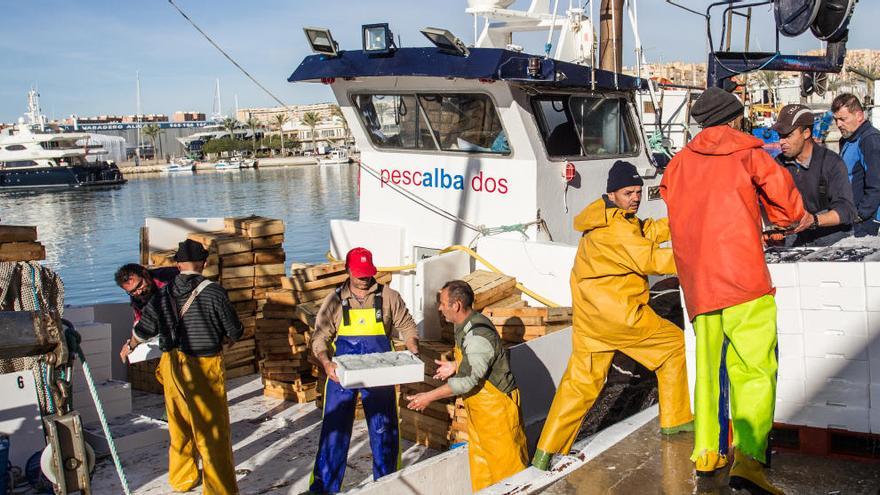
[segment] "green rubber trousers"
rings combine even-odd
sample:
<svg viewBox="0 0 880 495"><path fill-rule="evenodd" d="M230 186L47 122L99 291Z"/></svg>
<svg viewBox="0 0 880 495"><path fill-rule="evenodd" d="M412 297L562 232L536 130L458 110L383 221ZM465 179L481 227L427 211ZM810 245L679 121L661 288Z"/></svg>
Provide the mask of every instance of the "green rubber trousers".
<svg viewBox="0 0 880 495"><path fill-rule="evenodd" d="M730 418L733 425L733 444L739 452L765 463L768 438L773 423L776 389L777 359L776 306L773 296L766 295L749 302L696 316L692 322L696 333L695 444L692 460L696 460L703 451L727 454Z"/></svg>

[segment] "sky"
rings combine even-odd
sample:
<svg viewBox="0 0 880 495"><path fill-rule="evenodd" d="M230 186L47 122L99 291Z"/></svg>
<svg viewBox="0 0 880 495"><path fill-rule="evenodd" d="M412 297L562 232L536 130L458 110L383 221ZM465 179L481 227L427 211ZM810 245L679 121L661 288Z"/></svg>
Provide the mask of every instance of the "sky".
<svg viewBox="0 0 880 495"><path fill-rule="evenodd" d="M136 71L140 74L142 113L171 113L177 110L193 110L211 113L215 82L219 77L223 112L231 115L236 94L241 108L275 106L275 102L234 67L173 9L167 0L120 1L116 0L30 0L5 3L0 22L0 122L13 122L26 111L26 91L37 86L44 114L51 118L136 113ZM301 27L310 26L330 28L341 49L360 49L360 25L387 21L404 46L424 46L428 43L418 30L427 26L447 28L469 44L473 42L473 18L465 13L466 0L321 0L316 2L301 0L174 0L178 5L238 62L283 101L289 104L333 101L331 91L321 84L287 83L287 77L310 51ZM706 62L706 31L703 19L660 0L633 0L637 2L640 36L649 62ZM871 20L880 19L880 1L862 0L857 4L850 30L849 49L880 48L880 38L872 35ZM773 14L770 6L755 7L752 28L752 49L774 50ZM783 54L819 48L820 42L809 34L782 39ZM533 53L542 51L546 33L513 39ZM634 63L632 29L625 22L625 66ZM676 0L681 4L703 12L711 0ZM742 21L734 31L734 48L742 47ZM588 0L560 0L560 11L579 1L589 10ZM527 9L531 0L517 0L511 8Z"/></svg>

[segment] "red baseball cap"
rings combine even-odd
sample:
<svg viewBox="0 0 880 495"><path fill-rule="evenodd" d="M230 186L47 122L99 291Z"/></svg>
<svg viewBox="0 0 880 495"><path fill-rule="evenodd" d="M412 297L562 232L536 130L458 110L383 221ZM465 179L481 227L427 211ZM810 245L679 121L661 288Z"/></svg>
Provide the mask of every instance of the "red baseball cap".
<svg viewBox="0 0 880 495"><path fill-rule="evenodd" d="M346 257L346 267L354 278L359 278L372 277L376 275L377 269L373 263L371 252L365 248L357 247L350 250Z"/></svg>

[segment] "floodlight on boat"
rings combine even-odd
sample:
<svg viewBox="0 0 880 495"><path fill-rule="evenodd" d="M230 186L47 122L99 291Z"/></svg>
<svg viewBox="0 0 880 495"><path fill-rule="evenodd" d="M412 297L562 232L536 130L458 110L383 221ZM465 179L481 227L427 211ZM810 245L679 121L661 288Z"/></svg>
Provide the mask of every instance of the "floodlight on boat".
<svg viewBox="0 0 880 495"><path fill-rule="evenodd" d="M463 42L448 30L439 28L427 27L420 32L431 41L441 52L468 57L469 51Z"/></svg>
<svg viewBox="0 0 880 495"><path fill-rule="evenodd" d="M382 55L394 52L397 48L394 42L393 35L387 23L379 23L377 24L368 24L362 26L362 30L363 50L369 54L374 55Z"/></svg>
<svg viewBox="0 0 880 495"><path fill-rule="evenodd" d="M305 27L303 29L306 35L312 50L317 53L333 57L338 56L338 44L334 41L329 29L321 28Z"/></svg>

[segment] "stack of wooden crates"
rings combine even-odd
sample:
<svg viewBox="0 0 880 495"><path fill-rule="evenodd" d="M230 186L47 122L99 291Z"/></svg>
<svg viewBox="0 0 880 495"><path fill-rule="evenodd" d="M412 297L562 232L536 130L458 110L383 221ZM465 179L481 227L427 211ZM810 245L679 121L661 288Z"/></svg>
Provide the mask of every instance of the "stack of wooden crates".
<svg viewBox="0 0 880 495"><path fill-rule="evenodd" d="M35 226L22 226L0 225L0 262L12 262L44 260L46 256L45 248L41 243L37 241L37 230Z"/></svg>
<svg viewBox="0 0 880 495"><path fill-rule="evenodd" d="M244 333L241 339L223 352L227 380L256 373L256 342L254 338L257 322L267 301L267 292L280 287L285 274L285 254L282 246L284 239L285 226L282 220L255 216L226 218L224 231L190 233L187 237L203 245L210 252L202 275L224 286L244 328ZM156 365L154 360L130 366L129 375L133 386L141 391L162 392L153 376ZM173 266L175 250L151 252L150 258L152 266Z"/></svg>

